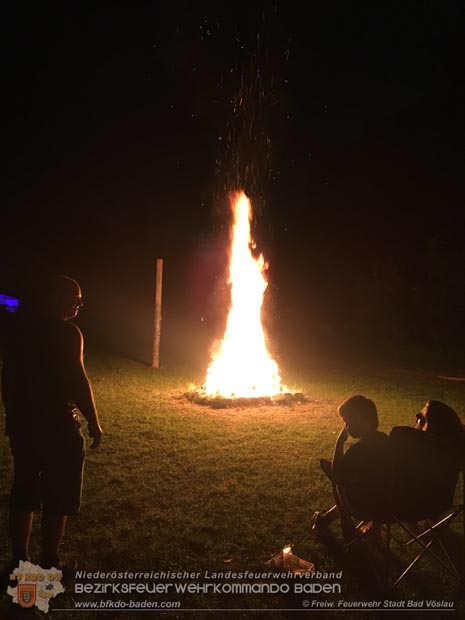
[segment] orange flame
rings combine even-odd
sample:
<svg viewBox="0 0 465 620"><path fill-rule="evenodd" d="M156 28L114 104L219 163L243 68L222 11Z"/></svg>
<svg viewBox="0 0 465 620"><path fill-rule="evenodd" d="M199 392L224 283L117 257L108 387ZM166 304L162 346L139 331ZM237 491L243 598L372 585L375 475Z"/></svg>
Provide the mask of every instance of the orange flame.
<svg viewBox="0 0 465 620"><path fill-rule="evenodd" d="M253 245L250 229L252 214L250 201L243 192L230 195L233 218L231 250L228 281L231 286L231 303L225 331L218 354L208 368L205 388L207 394L231 397L253 397L270 396L280 393L281 389L278 367L267 350L261 319L261 311L264 293L268 284L264 276L266 266L262 254L255 259L251 252Z"/></svg>

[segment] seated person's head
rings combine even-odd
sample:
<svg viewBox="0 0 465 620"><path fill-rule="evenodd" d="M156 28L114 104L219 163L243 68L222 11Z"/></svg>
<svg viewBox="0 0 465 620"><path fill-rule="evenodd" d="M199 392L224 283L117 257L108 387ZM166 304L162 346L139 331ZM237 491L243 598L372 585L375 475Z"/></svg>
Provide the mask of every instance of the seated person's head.
<svg viewBox="0 0 465 620"><path fill-rule="evenodd" d="M344 421L348 434L355 438L360 438L374 431L378 428L378 416L376 407L373 401L361 395L356 395L347 399L339 406L338 411Z"/></svg>
<svg viewBox="0 0 465 620"><path fill-rule="evenodd" d="M439 437L447 443L453 451L462 460L465 453L465 428L456 412L450 407L441 401L429 400L425 405L421 412L416 415L416 426L418 429Z"/></svg>
<svg viewBox="0 0 465 620"><path fill-rule="evenodd" d="M416 424L418 429L440 436L451 436L461 431L461 422L456 412L450 407L444 403L434 400L430 400L425 405L420 413L416 414Z"/></svg>
<svg viewBox="0 0 465 620"><path fill-rule="evenodd" d="M416 415L416 424L418 429L443 437L454 437L463 433L463 426L459 417L453 409L441 401L429 400L425 405L421 412Z"/></svg>

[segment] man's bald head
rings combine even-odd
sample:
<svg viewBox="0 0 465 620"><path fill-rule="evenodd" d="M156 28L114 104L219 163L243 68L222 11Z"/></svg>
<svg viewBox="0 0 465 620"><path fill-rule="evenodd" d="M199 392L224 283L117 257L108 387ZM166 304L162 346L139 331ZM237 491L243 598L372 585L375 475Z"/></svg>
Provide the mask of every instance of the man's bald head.
<svg viewBox="0 0 465 620"><path fill-rule="evenodd" d="M44 278L45 280L35 281L31 300L33 308L37 313L51 317L67 320L75 317L83 304L81 290L78 282L66 276L60 275Z"/></svg>

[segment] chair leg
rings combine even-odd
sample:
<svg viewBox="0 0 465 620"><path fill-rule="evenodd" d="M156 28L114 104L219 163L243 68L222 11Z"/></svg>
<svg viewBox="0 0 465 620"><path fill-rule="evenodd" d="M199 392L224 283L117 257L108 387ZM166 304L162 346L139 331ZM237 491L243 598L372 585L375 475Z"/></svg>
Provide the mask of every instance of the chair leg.
<svg viewBox="0 0 465 620"><path fill-rule="evenodd" d="M454 519L462 510L462 508L459 508L445 517L440 521L427 529L423 532L421 534L415 535L408 541L404 544L408 545L420 539L425 536L432 531L445 526L449 521Z"/></svg>
<svg viewBox="0 0 465 620"><path fill-rule="evenodd" d="M450 521L463 511L462 506L445 517L440 521L436 523L417 536L412 538L404 544L409 545L414 542L418 541L429 534L433 535L441 548L444 555L448 563L458 580L462 581L463 579L461 575L446 549L439 535L435 532L443 527Z"/></svg>
<svg viewBox="0 0 465 620"><path fill-rule="evenodd" d="M425 544L420 538L416 537L414 533L403 523L396 519L397 522L400 527L416 540L416 541L423 549L423 553L428 552L448 573L459 580L460 583L462 581L461 577L456 574L456 572L452 571L450 567L436 554L430 549L430 547L434 539ZM414 560L415 564L419 558L419 557ZM421 553L420 558L422 554Z"/></svg>
<svg viewBox="0 0 465 620"><path fill-rule="evenodd" d="M460 574L452 560L443 543L439 537L437 537L436 540L441 548L443 552L444 555L459 581L462 579Z"/></svg>

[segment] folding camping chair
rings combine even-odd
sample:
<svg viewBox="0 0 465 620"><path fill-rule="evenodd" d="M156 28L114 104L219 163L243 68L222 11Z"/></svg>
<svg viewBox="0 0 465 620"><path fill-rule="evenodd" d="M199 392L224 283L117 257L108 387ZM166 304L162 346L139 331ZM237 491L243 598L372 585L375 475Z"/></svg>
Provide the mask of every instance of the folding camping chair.
<svg viewBox="0 0 465 620"><path fill-rule="evenodd" d="M346 532L345 541L347 550L364 539L360 525L367 521L376 521L384 532L386 557L390 557L392 540L404 547L419 545L419 551L398 576L391 575L387 564L385 579L370 561L370 567L382 589L397 586L410 572L424 556L428 556L461 584L465 585L464 576L451 557L443 537L446 528L461 515L463 519L463 531L465 539L465 516L464 511L465 489L465 477L463 464L453 457L441 441L427 433L408 427L396 427L391 431L390 438L391 461L386 482L386 501L384 507L376 506L370 511L360 512L351 501L350 495L345 489L336 487L335 494L342 520L346 522L352 517L361 521L351 532L349 527L342 530ZM454 498L460 473L462 471L461 502L454 505ZM426 523L422 531L414 532L411 523ZM408 540L402 540L398 532L408 535ZM465 554L461 571L465 571Z"/></svg>

